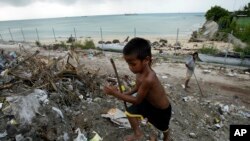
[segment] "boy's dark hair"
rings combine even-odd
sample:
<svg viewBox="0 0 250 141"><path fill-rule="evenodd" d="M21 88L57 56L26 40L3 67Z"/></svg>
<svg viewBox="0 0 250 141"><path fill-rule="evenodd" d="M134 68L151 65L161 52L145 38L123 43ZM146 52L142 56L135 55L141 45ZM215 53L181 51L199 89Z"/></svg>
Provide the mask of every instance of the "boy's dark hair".
<svg viewBox="0 0 250 141"><path fill-rule="evenodd" d="M124 55L128 55L135 54L138 59L141 60L145 59L148 55L151 59L152 56L151 51L151 47L149 41L142 38L140 38L136 37L136 38L131 39L125 46L123 49L123 53Z"/></svg>
<svg viewBox="0 0 250 141"><path fill-rule="evenodd" d="M192 55L194 56L197 55L198 57L198 52L194 52Z"/></svg>

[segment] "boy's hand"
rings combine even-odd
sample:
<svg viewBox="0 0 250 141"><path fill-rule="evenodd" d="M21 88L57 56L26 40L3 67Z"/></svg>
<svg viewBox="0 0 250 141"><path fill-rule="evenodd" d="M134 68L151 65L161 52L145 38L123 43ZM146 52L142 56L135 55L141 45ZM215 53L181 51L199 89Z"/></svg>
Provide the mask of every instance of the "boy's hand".
<svg viewBox="0 0 250 141"><path fill-rule="evenodd" d="M105 93L109 95L113 95L118 92L118 91L117 87L111 86L106 85L105 87L104 85L104 89L103 89Z"/></svg>

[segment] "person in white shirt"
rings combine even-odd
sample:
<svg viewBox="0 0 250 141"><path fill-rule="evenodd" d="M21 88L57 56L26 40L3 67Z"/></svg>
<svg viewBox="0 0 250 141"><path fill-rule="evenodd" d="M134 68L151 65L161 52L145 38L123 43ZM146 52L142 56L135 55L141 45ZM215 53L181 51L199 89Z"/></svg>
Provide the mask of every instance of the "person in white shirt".
<svg viewBox="0 0 250 141"><path fill-rule="evenodd" d="M192 55L192 57L191 57L187 60L185 64L187 68L186 78L185 83L185 89L190 88L188 85L189 82L191 77L192 77L193 74L195 69L195 63L198 57L198 52L194 52Z"/></svg>

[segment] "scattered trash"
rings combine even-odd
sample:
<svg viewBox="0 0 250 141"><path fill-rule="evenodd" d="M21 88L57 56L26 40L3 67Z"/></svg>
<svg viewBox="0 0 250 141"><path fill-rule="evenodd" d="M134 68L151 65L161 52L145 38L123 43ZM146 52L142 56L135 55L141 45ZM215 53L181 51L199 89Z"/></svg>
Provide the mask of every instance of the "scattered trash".
<svg viewBox="0 0 250 141"><path fill-rule="evenodd" d="M4 114L9 115L15 115L15 117L17 117L19 121L19 123L24 124L30 124L32 120L32 118L37 114L35 113L39 113L38 110L41 105L36 93L34 92L35 93L31 93L26 96L19 96L7 97L6 100L7 101L10 103L9 107L8 107L4 109L3 110ZM10 108L10 111L6 109Z"/></svg>
<svg viewBox="0 0 250 141"><path fill-rule="evenodd" d="M229 72L229 73L225 75L232 77L238 76L237 75L237 73L235 72Z"/></svg>
<svg viewBox="0 0 250 141"><path fill-rule="evenodd" d="M224 106L223 104L219 104L219 112L220 114L224 114L229 112L229 106L227 105Z"/></svg>
<svg viewBox="0 0 250 141"><path fill-rule="evenodd" d="M206 73L211 73L211 70L203 70L203 73L208 74Z"/></svg>
<svg viewBox="0 0 250 141"><path fill-rule="evenodd" d="M25 138L21 135L23 134L19 134L15 136L15 140L18 141L23 141L24 139Z"/></svg>
<svg viewBox="0 0 250 141"><path fill-rule="evenodd" d="M0 138L3 138L7 136L8 135L6 130L5 129L4 133L0 133Z"/></svg>
<svg viewBox="0 0 250 141"><path fill-rule="evenodd" d="M181 85L183 89L185 89L185 85L183 84Z"/></svg>
<svg viewBox="0 0 250 141"><path fill-rule="evenodd" d="M186 96L188 97L184 97L181 99L185 102L190 101L192 101L193 97L194 96Z"/></svg>
<svg viewBox="0 0 250 141"><path fill-rule="evenodd" d="M196 138L197 137L195 133L189 133L189 136L192 138Z"/></svg>
<svg viewBox="0 0 250 141"><path fill-rule="evenodd" d="M52 110L56 111L57 113L61 118L62 119L64 119L64 117L60 109L56 108L57 107L52 107Z"/></svg>
<svg viewBox="0 0 250 141"><path fill-rule="evenodd" d="M3 103L0 103L0 110L2 107Z"/></svg>
<svg viewBox="0 0 250 141"><path fill-rule="evenodd" d="M80 128L77 128L75 132L75 133L79 133L78 134L77 138L74 139L74 141L87 141L87 139L83 133L82 135Z"/></svg>
<svg viewBox="0 0 250 141"><path fill-rule="evenodd" d="M107 114L102 114L101 116L106 118L110 118L111 121L123 127L127 128L131 128L131 127L127 118L124 112L116 108L113 108L109 110Z"/></svg>
<svg viewBox="0 0 250 141"><path fill-rule="evenodd" d="M95 134L93 138L88 141L102 141L103 140L97 132L94 131L91 133Z"/></svg>
<svg viewBox="0 0 250 141"><path fill-rule="evenodd" d="M165 76L162 76L163 79L167 79L169 77Z"/></svg>

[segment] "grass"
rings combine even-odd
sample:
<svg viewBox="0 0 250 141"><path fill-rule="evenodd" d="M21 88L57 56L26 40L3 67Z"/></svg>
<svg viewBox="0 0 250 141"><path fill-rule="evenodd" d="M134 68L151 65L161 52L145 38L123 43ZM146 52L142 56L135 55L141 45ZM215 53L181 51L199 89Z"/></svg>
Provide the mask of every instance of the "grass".
<svg viewBox="0 0 250 141"><path fill-rule="evenodd" d="M248 46L244 48L242 48L235 46L233 50L236 52L240 53L241 58L243 58L247 55L248 56L250 56L250 46Z"/></svg>
<svg viewBox="0 0 250 141"><path fill-rule="evenodd" d="M89 49L94 49L95 47L95 45L93 41L94 40L86 39L83 44L81 41L79 41L72 43L72 46L70 46L74 48Z"/></svg>
<svg viewBox="0 0 250 141"><path fill-rule="evenodd" d="M206 46L208 45L202 45L204 46L200 49L199 50L198 52L204 54L214 55L218 54L219 51L215 46L211 45Z"/></svg>
<svg viewBox="0 0 250 141"><path fill-rule="evenodd" d="M241 17L237 19L237 24L239 24L241 26L245 26L250 25L250 17Z"/></svg>
<svg viewBox="0 0 250 141"><path fill-rule="evenodd" d="M36 46L41 47L42 45L40 41L35 41Z"/></svg>

